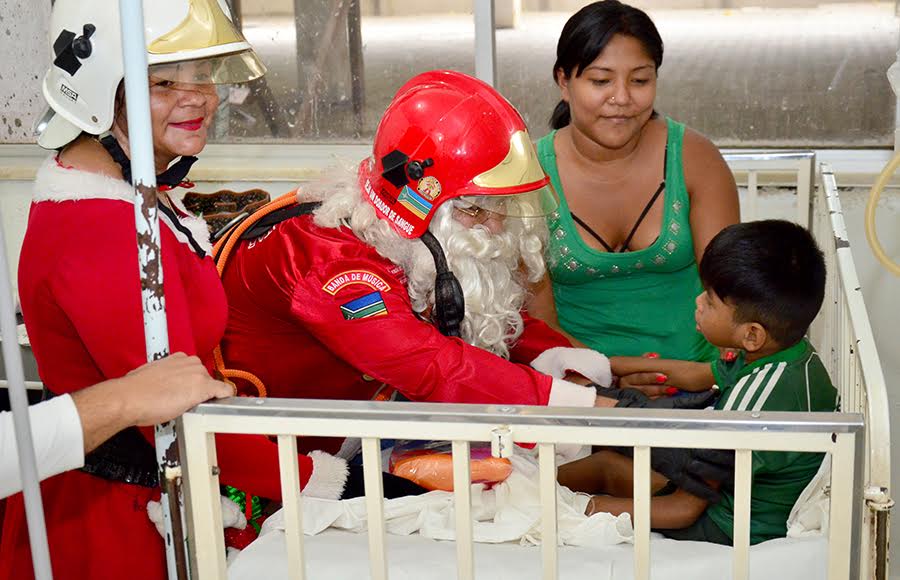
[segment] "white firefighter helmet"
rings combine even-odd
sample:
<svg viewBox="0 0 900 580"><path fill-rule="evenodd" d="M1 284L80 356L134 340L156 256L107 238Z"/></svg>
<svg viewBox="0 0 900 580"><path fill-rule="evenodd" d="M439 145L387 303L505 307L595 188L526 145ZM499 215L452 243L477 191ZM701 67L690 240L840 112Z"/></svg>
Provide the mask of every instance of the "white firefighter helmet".
<svg viewBox="0 0 900 580"><path fill-rule="evenodd" d="M98 135L110 129L113 123L116 91L124 75L118 2L107 0L56 0L51 14L50 33L53 60L43 80L43 94L50 108L36 126L39 146L50 149L60 148L83 132ZM233 23L225 0L155 0L143 2L145 33L150 74L161 79L184 83L219 84L246 82L261 77L266 71L250 45Z"/></svg>

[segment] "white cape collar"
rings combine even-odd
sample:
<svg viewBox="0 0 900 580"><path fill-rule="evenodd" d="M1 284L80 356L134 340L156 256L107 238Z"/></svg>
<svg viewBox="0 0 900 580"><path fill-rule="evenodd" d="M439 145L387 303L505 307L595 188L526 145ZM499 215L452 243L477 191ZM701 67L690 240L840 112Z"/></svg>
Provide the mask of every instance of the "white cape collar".
<svg viewBox="0 0 900 580"><path fill-rule="evenodd" d="M94 199L106 199L134 203L134 188L126 181L95 173L62 167L58 164L55 155L48 158L39 169L35 178L33 199L35 203L47 201L61 202ZM180 200L173 196L169 196L177 211L181 213L178 220L181 226L187 229L199 246L210 256L212 249L207 223L201 218L193 216L186 209ZM189 238L174 225L161 211L158 219L167 226L179 242L190 245Z"/></svg>

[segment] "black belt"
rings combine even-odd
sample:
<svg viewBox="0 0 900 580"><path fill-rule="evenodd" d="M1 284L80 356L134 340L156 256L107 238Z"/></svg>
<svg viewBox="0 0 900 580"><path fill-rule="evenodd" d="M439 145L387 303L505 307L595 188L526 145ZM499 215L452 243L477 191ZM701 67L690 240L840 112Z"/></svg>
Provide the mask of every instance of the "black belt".
<svg viewBox="0 0 900 580"><path fill-rule="evenodd" d="M159 469L154 448L144 437L136 427L129 427L119 432L85 456L85 461L81 471L103 479L151 488L159 487ZM45 388L43 398L47 400L57 395Z"/></svg>

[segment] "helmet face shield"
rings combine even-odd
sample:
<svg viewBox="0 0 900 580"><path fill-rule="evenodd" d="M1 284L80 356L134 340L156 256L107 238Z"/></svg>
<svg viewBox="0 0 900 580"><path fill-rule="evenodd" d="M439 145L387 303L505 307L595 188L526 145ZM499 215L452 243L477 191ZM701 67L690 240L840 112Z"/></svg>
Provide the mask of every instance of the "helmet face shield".
<svg viewBox="0 0 900 580"><path fill-rule="evenodd" d="M117 90L124 74L119 4L108 0L56 0L51 11L49 34L51 53L56 56L44 76L42 91L45 100L57 115L43 127L41 145L61 147L66 137L74 138L82 131L96 136L110 129L114 121ZM225 0L154 0L143 4L144 33L150 74L156 81L201 85L244 83L261 77L266 70L240 31L234 24ZM75 41L92 48L88 53L81 49L76 56L74 49ZM88 37L77 37L89 24L94 32ZM74 127L63 127L66 122Z"/></svg>
<svg viewBox="0 0 900 580"><path fill-rule="evenodd" d="M151 65L149 69L149 75L155 79L188 84L235 84L247 82L259 78L265 74L266 68L251 49L240 52L191 60Z"/></svg>
<svg viewBox="0 0 900 580"><path fill-rule="evenodd" d="M453 204L455 208L473 217L483 211L507 217L528 218L540 218L550 215L559 207L559 199L553 187L549 183L534 190L515 194L499 195L474 195L464 196L454 199Z"/></svg>
<svg viewBox="0 0 900 580"><path fill-rule="evenodd" d="M33 126L33 133L37 140L39 146L46 149L57 149L62 147L73 140L81 134L82 129L73 124L58 114L51 108L48 107L42 116Z"/></svg>

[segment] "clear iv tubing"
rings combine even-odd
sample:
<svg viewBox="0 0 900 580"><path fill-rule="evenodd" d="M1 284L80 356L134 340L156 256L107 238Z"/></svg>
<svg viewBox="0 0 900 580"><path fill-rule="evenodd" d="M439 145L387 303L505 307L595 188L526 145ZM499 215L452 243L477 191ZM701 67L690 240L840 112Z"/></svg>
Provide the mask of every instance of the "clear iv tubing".
<svg viewBox="0 0 900 580"><path fill-rule="evenodd" d="M878 202L885 187L900 165L900 151L886 165L876 180L870 192L865 212L865 231L868 242L875 256L887 270L896 276L900 276L900 266L889 257L885 252L877 236L875 218Z"/></svg>

